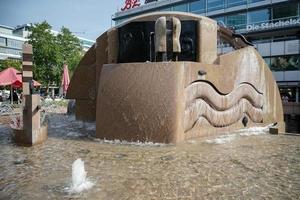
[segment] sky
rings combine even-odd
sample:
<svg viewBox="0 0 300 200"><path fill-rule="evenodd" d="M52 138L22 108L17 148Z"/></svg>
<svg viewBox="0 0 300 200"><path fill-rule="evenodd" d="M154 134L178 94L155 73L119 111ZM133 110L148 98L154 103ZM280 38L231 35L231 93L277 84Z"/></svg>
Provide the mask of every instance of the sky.
<svg viewBox="0 0 300 200"><path fill-rule="evenodd" d="M0 0L0 24L2 25L14 27L28 23L39 23L45 20L51 25L53 30L59 31L62 26L69 28L71 32L78 36L94 40L114 24L111 19L111 15L123 6L125 0Z"/></svg>

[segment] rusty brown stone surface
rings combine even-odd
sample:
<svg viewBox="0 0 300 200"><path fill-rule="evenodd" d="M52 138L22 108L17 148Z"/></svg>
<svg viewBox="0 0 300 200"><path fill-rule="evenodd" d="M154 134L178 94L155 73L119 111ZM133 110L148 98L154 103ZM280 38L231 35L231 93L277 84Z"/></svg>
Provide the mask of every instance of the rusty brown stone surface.
<svg viewBox="0 0 300 200"><path fill-rule="evenodd" d="M94 100L95 98L95 94L96 94L95 90L96 76L95 78L96 70L96 56L95 45L93 45L86 53L78 65L72 77L68 90L67 94L67 98L74 99L87 99Z"/></svg>
<svg viewBox="0 0 300 200"><path fill-rule="evenodd" d="M183 134L181 121L183 108L183 104L181 96L184 69L182 63L164 63L139 63L117 64L104 65L100 80L97 102L96 136L100 138L113 139L121 139L131 141L145 141L164 142L168 143L182 140Z"/></svg>
<svg viewBox="0 0 300 200"><path fill-rule="evenodd" d="M238 83L236 87L232 86L231 91L227 92L224 88L222 91L221 82L214 82L221 78L225 83L234 82L238 77L233 78L217 70L209 71L211 79L202 79L198 77L198 69L207 70L211 65L206 68L198 63L192 62L169 62L164 63L137 63L104 65L100 79L97 103L96 134L98 138L115 139L120 139L132 141L153 141L157 142L174 143L195 137L213 135L231 131L242 128L245 128L242 123L243 113L246 113L249 121L246 127L257 126L265 126L277 122L281 131L284 132L284 125L276 99L270 98L268 93L258 92L256 88L260 88L258 83L253 85ZM191 91L187 91L187 87L203 80L204 91L213 90L203 96L195 96L192 100L188 100L192 102L200 98L203 102L191 110L194 117L190 117L187 108L190 106L187 98L190 92L196 92L193 87ZM264 91L270 86L276 84L270 77L266 76ZM212 105L215 108L219 102L218 110L206 106ZM187 128L185 127L186 119L191 126ZM248 74L259 78L260 74ZM201 113L207 109L209 112ZM247 106L240 103L246 102ZM197 113L201 114L199 119ZM230 98L226 100L226 95ZM211 83L215 88L211 87ZM237 56L235 59L238 62Z"/></svg>
<svg viewBox="0 0 300 200"><path fill-rule="evenodd" d="M114 28L112 28L107 31L107 48L108 54L107 52L108 59L108 63L117 63L118 57L118 46L119 42L118 33L118 29Z"/></svg>
<svg viewBox="0 0 300 200"><path fill-rule="evenodd" d="M258 53L253 47L246 47L223 55L217 56L217 27L216 22L208 18L190 14L176 13L155 13L142 15L125 22L103 34L97 40L96 45L90 49L80 63L73 76L67 97L76 99L76 118L86 121L96 121L96 136L100 138L113 139L119 139L131 141L148 141L170 143L175 143L196 137L217 134L243 128L243 118L248 118L246 127L270 125L277 122L277 127L281 133L285 131L281 100L277 86L270 69ZM156 21L160 16L176 17L180 20L198 20L198 53L197 62L178 62L116 63L118 48L118 33L117 28L134 21Z"/></svg>
<svg viewBox="0 0 300 200"><path fill-rule="evenodd" d="M40 97L37 93L32 95L23 95L23 129L21 130L13 129L15 142L20 145L31 146L42 143L43 142L47 139L47 129L48 131L47 125L43 126L41 126L40 117L40 111L38 107L39 107L40 103Z"/></svg>
<svg viewBox="0 0 300 200"><path fill-rule="evenodd" d="M32 146L44 142L47 138L47 125L41 127L40 114L40 96L37 94L31 94L30 84L32 80L33 75L32 70L32 55L33 51L32 49L32 45L28 44L23 44L22 48L23 52L23 66L22 73L23 95L22 103L23 115L23 125L22 129L18 130L19 129L13 129L13 138L15 142L19 145L28 146Z"/></svg>
<svg viewBox="0 0 300 200"><path fill-rule="evenodd" d="M96 110L95 101L87 99L76 99L75 113L76 119L84 121L92 122L95 121Z"/></svg>
<svg viewBox="0 0 300 200"><path fill-rule="evenodd" d="M22 87L23 91L23 95L27 95L30 94L30 82L31 82L33 77L32 68L33 65L32 60L33 52L32 45L30 44L23 44L22 47L23 60L22 63L22 83L23 81Z"/></svg>
<svg viewBox="0 0 300 200"><path fill-rule="evenodd" d="M41 144L47 140L48 134L48 126L46 125L44 125L32 132L31 136L29 136L26 132L26 130L20 129L13 129L13 138L14 142L21 146L32 146L36 145Z"/></svg>
<svg viewBox="0 0 300 200"><path fill-rule="evenodd" d="M198 38L199 40L197 44L198 48L198 62L200 62L208 64L213 64L217 58L217 22L208 18L202 18L198 20Z"/></svg>

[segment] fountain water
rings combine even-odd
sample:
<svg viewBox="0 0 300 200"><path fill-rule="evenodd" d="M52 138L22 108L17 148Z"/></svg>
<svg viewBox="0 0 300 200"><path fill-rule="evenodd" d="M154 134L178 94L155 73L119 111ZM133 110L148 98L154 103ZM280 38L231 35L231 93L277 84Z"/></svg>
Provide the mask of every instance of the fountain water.
<svg viewBox="0 0 300 200"><path fill-rule="evenodd" d="M84 165L84 161L81 160L81 158L79 158L73 162L72 167L72 185L70 189L69 190L70 193L79 193L85 190L88 190L93 187L94 183L93 183L86 178L87 173L85 170Z"/></svg>

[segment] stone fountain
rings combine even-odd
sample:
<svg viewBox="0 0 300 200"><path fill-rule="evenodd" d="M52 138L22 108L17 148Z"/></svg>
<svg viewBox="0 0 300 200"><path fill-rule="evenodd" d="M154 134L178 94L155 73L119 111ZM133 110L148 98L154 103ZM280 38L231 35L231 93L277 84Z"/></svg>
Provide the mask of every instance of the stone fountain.
<svg viewBox="0 0 300 200"><path fill-rule="evenodd" d="M14 139L17 144L24 146L32 146L44 142L47 138L47 125L41 125L41 120L40 113L41 107L39 94L33 94L34 86L33 87L32 58L33 53L31 44L24 44L22 49L23 49L22 77L23 93L22 101L23 115L23 127L20 127L20 129L13 129L14 135Z"/></svg>
<svg viewBox="0 0 300 200"><path fill-rule="evenodd" d="M276 83L268 66L256 50L243 36L217 24L214 20L198 15L176 12L157 12L143 15L133 18L107 31L100 36L82 59L73 75L66 98L76 99L76 119L96 122L96 136L104 139L117 139L131 141L147 141L167 143L177 143L192 138L227 132L247 127L262 126L274 124L279 132L285 132L281 100ZM232 46L234 51L224 54L219 54L217 49L218 37Z"/></svg>

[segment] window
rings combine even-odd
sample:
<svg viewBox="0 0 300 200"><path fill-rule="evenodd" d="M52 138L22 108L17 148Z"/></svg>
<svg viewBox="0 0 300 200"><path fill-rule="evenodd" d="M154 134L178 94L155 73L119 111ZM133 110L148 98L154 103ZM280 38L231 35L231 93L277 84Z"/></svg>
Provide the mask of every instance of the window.
<svg viewBox="0 0 300 200"><path fill-rule="evenodd" d="M298 5L296 4L289 4L285 5L276 7L273 8L273 19L277 19L286 18L297 16Z"/></svg>
<svg viewBox="0 0 300 200"><path fill-rule="evenodd" d="M188 11L187 6L187 4L179 4L181 5L177 5L173 7L173 11L187 12Z"/></svg>
<svg viewBox="0 0 300 200"><path fill-rule="evenodd" d="M225 23L225 17L217 17L213 18L213 19L218 22L222 22Z"/></svg>
<svg viewBox="0 0 300 200"><path fill-rule="evenodd" d="M23 42L21 41L11 39L7 39L7 46L10 47L15 48L22 49L22 46Z"/></svg>
<svg viewBox="0 0 300 200"><path fill-rule="evenodd" d="M245 5L246 5L247 1L248 0L227 0L227 6L228 8L236 6Z"/></svg>
<svg viewBox="0 0 300 200"><path fill-rule="evenodd" d="M6 48L0 48L0 53L6 53Z"/></svg>
<svg viewBox="0 0 300 200"><path fill-rule="evenodd" d="M190 4L190 12L198 14L203 13L205 12L206 8L206 1L204 0L200 0L192 2Z"/></svg>
<svg viewBox="0 0 300 200"><path fill-rule="evenodd" d="M273 41L272 40L272 38L270 37L254 37L256 38L251 38L250 40L253 44L266 43Z"/></svg>
<svg viewBox="0 0 300 200"><path fill-rule="evenodd" d="M281 87L280 90L280 94L282 98L282 99L288 102L296 102L296 87ZM283 98L284 96L286 98L284 99Z"/></svg>
<svg viewBox="0 0 300 200"><path fill-rule="evenodd" d="M246 13L238 13L240 14L230 15L232 16L227 16L227 25L228 27L232 27L237 30L240 29L245 29L246 27L247 20L247 16Z"/></svg>
<svg viewBox="0 0 300 200"><path fill-rule="evenodd" d="M249 12L248 15L248 22L249 24L253 24L263 22L269 21L271 18L270 14L270 10L268 9L262 9L264 10L260 10Z"/></svg>
<svg viewBox="0 0 300 200"><path fill-rule="evenodd" d="M270 69L271 66L271 59L269 58L263 58L266 63Z"/></svg>
<svg viewBox="0 0 300 200"><path fill-rule="evenodd" d="M208 11L210 11L219 10L224 8L224 0L207 0L207 4L208 8L207 7Z"/></svg>
<svg viewBox="0 0 300 200"><path fill-rule="evenodd" d="M278 71L284 71L295 70L299 70L300 68L300 56L298 55L295 55L291 56L284 56L272 57L271 60L271 70Z"/></svg>
<svg viewBox="0 0 300 200"><path fill-rule="evenodd" d="M13 49L4 48L0 48L0 53L9 54L18 55L22 55L22 51L17 50Z"/></svg>
<svg viewBox="0 0 300 200"><path fill-rule="evenodd" d="M254 3L262 1L265 1L263 0L249 0L249 3Z"/></svg>
<svg viewBox="0 0 300 200"><path fill-rule="evenodd" d="M299 38L299 36L293 35L282 35L278 36L274 36L273 38L273 42L286 41L291 40L295 40Z"/></svg>
<svg viewBox="0 0 300 200"><path fill-rule="evenodd" d="M0 45L2 46L6 46L6 38L4 38L0 37Z"/></svg>

